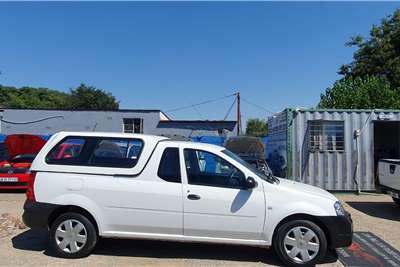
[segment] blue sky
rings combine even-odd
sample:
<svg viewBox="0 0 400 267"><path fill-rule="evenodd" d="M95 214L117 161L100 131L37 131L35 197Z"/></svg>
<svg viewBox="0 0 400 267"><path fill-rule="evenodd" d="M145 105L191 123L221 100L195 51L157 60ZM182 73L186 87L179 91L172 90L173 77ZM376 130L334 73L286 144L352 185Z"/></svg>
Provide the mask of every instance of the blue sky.
<svg viewBox="0 0 400 267"><path fill-rule="evenodd" d="M353 49L343 45L352 36L358 34L367 36L372 24L378 24L382 18L392 13L400 4L391 2L381 3L357 3L241 2L123 2L113 3L101 2L91 3L75 2L47 3L2 3L0 7L1 24L0 29L0 85L46 87L66 91L82 82L110 91L119 99L121 108L146 108L168 110L230 94L239 90L244 98L274 112L279 111L286 107L312 107L318 103L319 95L339 77L336 72L340 65L351 61ZM222 119L234 99L230 98L193 109L168 114L174 119ZM243 102L243 117L267 117L267 112ZM234 111L229 118L234 119Z"/></svg>

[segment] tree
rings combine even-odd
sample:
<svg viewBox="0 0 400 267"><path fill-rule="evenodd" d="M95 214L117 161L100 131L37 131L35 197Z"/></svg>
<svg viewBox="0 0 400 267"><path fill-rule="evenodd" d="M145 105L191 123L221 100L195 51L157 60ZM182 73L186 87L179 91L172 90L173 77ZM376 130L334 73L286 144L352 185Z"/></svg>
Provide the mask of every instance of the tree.
<svg viewBox="0 0 400 267"><path fill-rule="evenodd" d="M119 103L116 99L112 94L101 89L96 88L91 86L87 86L83 83L78 87L71 90L71 107L74 109L90 109L113 110L117 110L119 107Z"/></svg>
<svg viewBox="0 0 400 267"><path fill-rule="evenodd" d="M19 88L7 86L0 86L0 107L11 108L43 108L66 109L91 109L114 110L119 108L119 103L112 94L100 89L82 84L78 87L71 90L70 94L46 88L41 88L25 87Z"/></svg>
<svg viewBox="0 0 400 267"><path fill-rule="evenodd" d="M338 73L344 75L344 77L355 77L376 76L386 78L389 82L392 88L399 90L400 86L400 10L396 10L392 15L382 19L381 23L378 27L374 25L370 31L370 36L366 39L360 36L351 37L351 40L345 45L352 46L356 46L357 50L354 54L352 62L341 66Z"/></svg>
<svg viewBox="0 0 400 267"><path fill-rule="evenodd" d="M268 126L266 121L261 119L255 118L251 119L248 119L246 125L246 135L258 137L263 137L268 135Z"/></svg>
<svg viewBox="0 0 400 267"><path fill-rule="evenodd" d="M373 25L368 38L364 38L360 35L352 37L346 45L358 47L354 53L352 62L341 66L338 73L345 77L335 82L332 88L328 88L321 97L318 107L323 108L350 108L381 109L400 108L400 10L396 10L393 14L381 20L381 24L377 26Z"/></svg>
<svg viewBox="0 0 400 267"><path fill-rule="evenodd" d="M45 88L38 88L26 87L18 88L0 85L0 106L8 108L69 108L69 94Z"/></svg>
<svg viewBox="0 0 400 267"><path fill-rule="evenodd" d="M326 89L325 94L322 94L318 106L320 108L355 109L400 109L400 91L391 88L390 84L386 79L377 77L368 77L362 78L358 77L354 78L352 77L344 78L338 81L336 81L332 88Z"/></svg>

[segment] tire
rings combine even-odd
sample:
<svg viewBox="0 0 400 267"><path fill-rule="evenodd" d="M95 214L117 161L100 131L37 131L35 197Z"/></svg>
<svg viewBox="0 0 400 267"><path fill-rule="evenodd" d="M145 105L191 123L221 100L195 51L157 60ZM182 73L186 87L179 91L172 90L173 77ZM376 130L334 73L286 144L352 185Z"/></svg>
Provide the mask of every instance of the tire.
<svg viewBox="0 0 400 267"><path fill-rule="evenodd" d="M394 202L396 205L400 205L400 199L396 198L392 198Z"/></svg>
<svg viewBox="0 0 400 267"><path fill-rule="evenodd" d="M300 266L304 267L313 266L325 257L327 249L327 240L325 234L321 228L313 222L306 220L295 220L283 224L278 228L273 241L273 246L277 254L284 264L284 266ZM291 255L290 252L294 252Z"/></svg>
<svg viewBox="0 0 400 267"><path fill-rule="evenodd" d="M92 222L86 217L78 213L68 212L69 213L62 214L53 222L50 228L50 246L53 252L58 256L64 258L80 258L88 256L92 251L97 243L98 237L96 229Z"/></svg>

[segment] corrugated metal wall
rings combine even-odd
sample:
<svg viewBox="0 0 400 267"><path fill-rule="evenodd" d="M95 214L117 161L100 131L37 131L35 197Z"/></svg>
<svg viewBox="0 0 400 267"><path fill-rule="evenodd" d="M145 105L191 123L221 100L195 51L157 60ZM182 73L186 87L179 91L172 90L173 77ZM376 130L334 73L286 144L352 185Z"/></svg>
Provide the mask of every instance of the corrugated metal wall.
<svg viewBox="0 0 400 267"><path fill-rule="evenodd" d="M353 178L356 170L357 160L359 165L355 177L358 179L361 190L374 190L374 134L373 121L378 120L380 114L385 114L385 120L394 121L400 121L400 112L394 112L349 111L324 111L298 110L293 112L292 134L290 141L293 147L292 151L293 169L292 179L305 183L323 188L329 190L357 190ZM313 151L309 149L308 134L308 120L344 121L344 135L345 147L343 152L335 151ZM355 130L361 129L366 125L359 139L359 152L357 152L357 145L354 136Z"/></svg>
<svg viewBox="0 0 400 267"><path fill-rule="evenodd" d="M265 149L266 159L269 167L275 176L282 177L287 177L288 163L288 158L287 156L289 152L287 144L288 121L287 110L285 110L269 118L268 119L268 137L265 141Z"/></svg>

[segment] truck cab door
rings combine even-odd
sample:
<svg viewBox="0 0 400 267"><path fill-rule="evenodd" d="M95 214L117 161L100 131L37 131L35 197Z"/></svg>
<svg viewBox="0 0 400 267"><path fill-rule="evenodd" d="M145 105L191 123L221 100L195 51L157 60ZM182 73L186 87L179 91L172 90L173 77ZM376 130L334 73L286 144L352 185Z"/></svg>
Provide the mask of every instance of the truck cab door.
<svg viewBox="0 0 400 267"><path fill-rule="evenodd" d="M184 172L186 180L183 184L184 224L184 235L188 237L203 239L210 239L217 241L216 239L231 239L255 241L260 240L263 229L265 217L265 198L262 184L260 183L254 189L244 189L244 183L247 177L244 172L220 156L206 151L185 148L182 153Z"/></svg>

